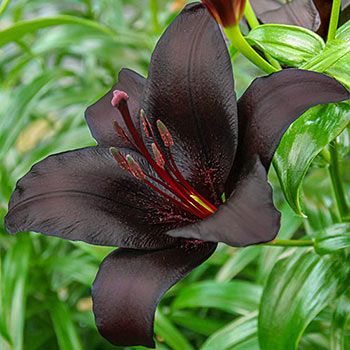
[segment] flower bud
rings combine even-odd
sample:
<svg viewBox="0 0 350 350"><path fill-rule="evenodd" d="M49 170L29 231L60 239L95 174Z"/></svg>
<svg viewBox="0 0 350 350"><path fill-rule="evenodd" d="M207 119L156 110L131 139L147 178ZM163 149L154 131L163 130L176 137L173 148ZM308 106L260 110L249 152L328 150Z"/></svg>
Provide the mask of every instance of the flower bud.
<svg viewBox="0 0 350 350"><path fill-rule="evenodd" d="M202 2L206 7L211 14L219 24L226 28L226 27L230 27L238 24L242 18L244 12L246 0L202 0Z"/></svg>

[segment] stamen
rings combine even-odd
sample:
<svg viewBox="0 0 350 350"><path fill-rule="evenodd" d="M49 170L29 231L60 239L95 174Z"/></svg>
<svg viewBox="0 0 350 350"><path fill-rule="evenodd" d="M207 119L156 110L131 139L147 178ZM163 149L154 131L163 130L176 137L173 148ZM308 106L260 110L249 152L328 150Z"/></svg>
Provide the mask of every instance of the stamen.
<svg viewBox="0 0 350 350"><path fill-rule="evenodd" d="M172 138L171 134L168 129L162 121L158 120L157 121L157 127L163 142L166 147L171 148L174 144L173 138Z"/></svg>
<svg viewBox="0 0 350 350"><path fill-rule="evenodd" d="M165 160L161 152L155 143L152 143L151 147L155 158L156 163L162 168L164 168L165 162Z"/></svg>
<svg viewBox="0 0 350 350"><path fill-rule="evenodd" d="M150 135L150 131L149 122L147 121L145 113L143 109L141 109L140 112L140 117L141 123L143 127L144 132L147 138L148 137L149 139Z"/></svg>
<svg viewBox="0 0 350 350"><path fill-rule="evenodd" d="M127 163L132 174L138 179L142 181L146 179L146 176L140 166L129 153L126 157Z"/></svg>
<svg viewBox="0 0 350 350"><path fill-rule="evenodd" d="M131 141L130 139L124 130L118 123L117 121L113 121L113 125L115 130L117 134L120 138L121 139L126 143L131 143Z"/></svg>
<svg viewBox="0 0 350 350"><path fill-rule="evenodd" d="M143 155L153 170L157 173L158 178L144 172L140 166L130 154L123 156L118 149L114 148L109 149L111 153L121 167L129 171L132 175L175 204L192 214L200 218L204 218L215 212L218 209L202 196L186 181L177 167L171 155L170 148L175 144L171 134L168 129L162 121L157 120L156 124L164 146L167 147L170 158L163 152L163 148L159 145L154 133L153 129L144 111L140 109L140 121L146 136L152 139L152 152L149 152L130 114L127 101L129 97L124 91L114 90L111 104L118 109L126 126L124 130L117 122L113 123L117 133ZM159 185L157 187L151 180Z"/></svg>
<svg viewBox="0 0 350 350"><path fill-rule="evenodd" d="M117 108L122 101L127 101L129 98L128 94L125 92L120 90L117 90L113 91L113 97L111 101L112 106Z"/></svg>
<svg viewBox="0 0 350 350"><path fill-rule="evenodd" d="M124 169L129 171L129 166L127 161L120 151L116 148L115 147L111 147L109 150L112 155L119 165Z"/></svg>

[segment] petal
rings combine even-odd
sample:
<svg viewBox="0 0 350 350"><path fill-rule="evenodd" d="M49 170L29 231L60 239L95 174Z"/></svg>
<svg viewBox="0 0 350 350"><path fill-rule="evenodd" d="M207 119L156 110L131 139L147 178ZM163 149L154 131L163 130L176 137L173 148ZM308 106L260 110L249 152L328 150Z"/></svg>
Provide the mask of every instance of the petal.
<svg viewBox="0 0 350 350"><path fill-rule="evenodd" d="M119 74L118 79L118 83L104 96L94 104L87 108L85 115L86 120L93 136L100 146L106 146L125 147L132 148L130 144L118 136L114 129L113 123L116 119L121 126L125 126L119 111L111 105L113 91L117 89L125 91L129 96L128 103L131 115L137 128L139 129L139 114L141 97L146 79L134 71L127 69L122 69Z"/></svg>
<svg viewBox="0 0 350 350"><path fill-rule="evenodd" d="M342 10L340 15L339 24L340 25L342 25L347 22L350 18L350 0L343 0L342 3Z"/></svg>
<svg viewBox="0 0 350 350"><path fill-rule="evenodd" d="M9 210L5 221L7 229L10 233L30 230L71 240L79 240L93 244L134 248L153 249L172 245L176 242L163 233L173 226L177 226L180 219L175 222L167 222L173 217L181 217L182 213L155 192L120 168L109 153L108 149L92 147L51 156L33 166L30 172L19 181L10 201ZM133 155L141 165L142 160Z"/></svg>
<svg viewBox="0 0 350 350"><path fill-rule="evenodd" d="M261 13L257 12L259 20L263 23L273 23L295 25L304 27L309 29L315 31L319 28L321 23L321 19L318 10L314 4L313 0L295 0L291 2L279 7L279 8L266 11ZM255 1L256 3L260 1Z"/></svg>
<svg viewBox="0 0 350 350"><path fill-rule="evenodd" d="M232 68L229 55L222 35L218 25L201 4L196 3L187 6L168 28L159 41L153 54L144 95L143 107L156 131L155 120L160 119L167 126L173 137L175 144L172 149L175 161L185 177L189 180L196 189L209 199L215 197L222 189L233 161L237 142L237 117Z"/></svg>
<svg viewBox="0 0 350 350"><path fill-rule="evenodd" d="M227 202L219 207L218 211L203 221L181 228L169 231L168 234L174 237L181 237L205 240L215 242L223 242L232 246L244 246L268 242L274 239L279 231L280 223L280 214L276 209L273 203L272 196L272 189L267 180L267 173L259 158L255 157L254 161L242 171L240 179L236 182L236 186L231 196Z"/></svg>
<svg viewBox="0 0 350 350"><path fill-rule="evenodd" d="M250 0L250 2L256 15L258 16L263 13L266 12L270 11L275 10L281 7L283 5L277 0Z"/></svg>
<svg viewBox="0 0 350 350"><path fill-rule="evenodd" d="M157 251L140 251L121 249L115 251L105 258L101 265L92 289L93 307L97 326L101 334L113 344L123 346L143 345L149 347L154 347L153 332L154 316L156 307L163 294L178 281L183 278L193 269L210 257L216 248L216 244L204 243L194 245L189 242L187 247L174 248Z"/></svg>
<svg viewBox="0 0 350 350"><path fill-rule="evenodd" d="M289 125L310 108L316 105L342 101L349 99L349 92L339 83L334 79L326 75L314 72L296 69L286 69L266 77L256 79L245 92L238 102L239 116L239 145L234 165L232 171L239 175L241 167L248 161L257 154L259 155L263 165L268 169L275 151L279 143L281 138Z"/></svg>

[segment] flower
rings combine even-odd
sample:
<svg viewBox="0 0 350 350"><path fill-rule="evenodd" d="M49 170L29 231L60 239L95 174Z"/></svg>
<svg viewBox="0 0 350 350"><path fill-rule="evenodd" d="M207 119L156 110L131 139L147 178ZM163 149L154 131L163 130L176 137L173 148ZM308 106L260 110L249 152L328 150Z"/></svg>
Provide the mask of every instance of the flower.
<svg viewBox="0 0 350 350"><path fill-rule="evenodd" d="M216 20L219 23L224 27L230 27L238 24L242 18L244 12L246 0L202 0L202 3L206 6L208 10Z"/></svg>
<svg viewBox="0 0 350 350"><path fill-rule="evenodd" d="M254 81L237 103L235 96L231 61L219 27L201 4L196 3L186 7L163 34L153 53L147 80L132 70L123 69L119 75L119 81L109 92L86 111L86 119L98 146L52 155L38 163L19 181L11 198L5 224L10 233L30 230L71 240L78 240L93 244L120 247L102 261L92 290L95 319L100 333L113 344L154 346L153 327L155 309L161 297L170 287L211 256L219 241L234 246L243 246L271 241L279 231L280 214L274 207L271 188L267 180L267 173L275 150L287 126L311 106L348 99L350 94L335 80L322 74L294 69L288 69Z"/></svg>
<svg viewBox="0 0 350 350"><path fill-rule="evenodd" d="M332 8L333 0L294 0L285 4L278 3L276 0L251 0L251 4L259 19L263 23L272 23L287 24L301 26L316 32L324 38L327 36L328 27ZM349 12L350 8L350 0L342 0L342 6L341 23L343 23L350 18Z"/></svg>

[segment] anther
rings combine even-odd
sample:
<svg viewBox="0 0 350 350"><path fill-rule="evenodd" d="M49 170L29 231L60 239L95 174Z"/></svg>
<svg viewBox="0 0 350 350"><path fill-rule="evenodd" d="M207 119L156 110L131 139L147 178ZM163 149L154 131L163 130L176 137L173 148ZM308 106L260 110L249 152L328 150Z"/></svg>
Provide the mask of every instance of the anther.
<svg viewBox="0 0 350 350"><path fill-rule="evenodd" d="M165 125L161 120L157 120L157 127L160 135L165 146L169 148L173 146L174 144L174 142L171 134L168 129Z"/></svg>
<svg viewBox="0 0 350 350"><path fill-rule="evenodd" d="M155 143L151 143L153 144L151 145L155 160L158 165L162 168L164 168L165 162L165 160L161 152Z"/></svg>
<svg viewBox="0 0 350 350"><path fill-rule="evenodd" d="M128 94L125 92L120 90L117 90L113 91L113 97L111 101L112 106L117 108L122 101L127 101L129 98Z"/></svg>
<svg viewBox="0 0 350 350"><path fill-rule="evenodd" d="M111 147L109 150L111 154L119 165L124 169L127 170L129 170L129 166L127 161L126 159L118 149L114 147Z"/></svg>
<svg viewBox="0 0 350 350"><path fill-rule="evenodd" d="M127 135L125 131L119 124L117 121L113 121L113 125L114 129L119 137L126 143L130 143L129 137Z"/></svg>
<svg viewBox="0 0 350 350"><path fill-rule="evenodd" d="M150 132L149 127L150 129L149 123L145 114L144 110L142 108L140 111L140 118L143 129L146 136L147 137L149 138L150 136Z"/></svg>
<svg viewBox="0 0 350 350"><path fill-rule="evenodd" d="M127 163L129 167L129 169L134 177L142 181L143 180L147 177L146 176L140 166L129 153L126 157Z"/></svg>

